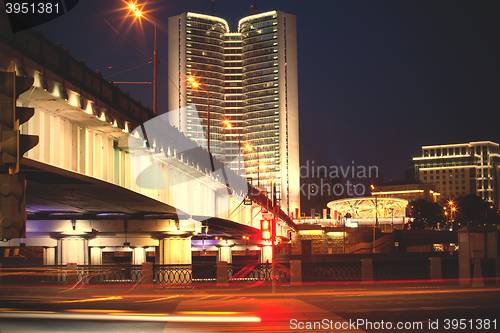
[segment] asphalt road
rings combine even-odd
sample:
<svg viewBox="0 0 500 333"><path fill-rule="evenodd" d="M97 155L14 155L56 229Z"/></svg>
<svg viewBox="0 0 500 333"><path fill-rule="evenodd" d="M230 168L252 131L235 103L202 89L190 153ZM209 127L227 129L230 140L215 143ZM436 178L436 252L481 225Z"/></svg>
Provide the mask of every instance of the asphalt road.
<svg viewBox="0 0 500 333"><path fill-rule="evenodd" d="M478 288L450 283L377 283L321 284L297 286L278 285L273 295L269 285L253 285L220 287L210 286L160 288L156 287L124 287L42 288L0 288L0 332L226 332L291 332L296 331L337 332L494 332L500 329L500 284L491 284Z"/></svg>

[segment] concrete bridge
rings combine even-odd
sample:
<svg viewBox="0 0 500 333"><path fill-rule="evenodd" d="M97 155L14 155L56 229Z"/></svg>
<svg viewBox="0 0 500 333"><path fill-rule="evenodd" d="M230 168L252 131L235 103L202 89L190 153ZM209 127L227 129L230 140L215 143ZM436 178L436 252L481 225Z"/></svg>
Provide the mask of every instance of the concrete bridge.
<svg viewBox="0 0 500 333"><path fill-rule="evenodd" d="M174 128L162 116L158 116L96 73L39 33L29 30L13 34L9 30L5 17L0 16L0 70L15 70L17 75L33 77L34 83L32 88L20 96L17 105L35 108L35 116L21 127L21 133L40 136L40 143L22 159L21 172L27 177L27 237L0 242L0 246L8 249L5 253L20 245L44 247L44 264L102 264L104 252L132 252L132 264L141 264L153 251L157 264L190 264L193 251L217 251L218 260L232 262L232 251L249 251L260 252L262 261L270 258L270 244L262 241L259 232L262 207L269 207L268 199L250 186L252 203L248 205L243 204L249 188L245 179L235 174L221 162L214 160L212 169L211 156ZM279 209L278 214L281 218L277 224L277 235L288 239L295 224Z"/></svg>

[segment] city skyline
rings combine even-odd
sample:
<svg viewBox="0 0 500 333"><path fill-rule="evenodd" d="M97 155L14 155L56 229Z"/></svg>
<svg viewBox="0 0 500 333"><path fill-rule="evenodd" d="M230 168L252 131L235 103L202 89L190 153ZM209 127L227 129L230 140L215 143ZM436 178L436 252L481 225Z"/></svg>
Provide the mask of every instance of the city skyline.
<svg viewBox="0 0 500 333"><path fill-rule="evenodd" d="M499 52L498 24L493 14L498 8L498 2L444 1L438 3L422 1L396 2L330 2L314 1L305 6L299 1L268 1L258 3L258 13L274 9L297 15L301 165L313 159L317 165L350 165L354 160L357 165L377 165L385 180L403 179L405 167L424 145L486 140L498 142L500 133L495 127L500 101L496 96L500 86L498 58ZM107 25L85 2L81 4L61 18L35 28L43 30L46 37L67 47L74 57L85 59L90 68L102 71L104 76L113 81L146 81L152 74L152 66L108 77L128 67L106 68L147 58L136 51ZM125 19L126 11L119 11L122 1L91 4L131 42L152 55L153 26L143 21L143 32L131 18ZM210 15L210 1L193 1L189 3L175 3L165 6L158 2L148 2L146 7L159 23L159 61L166 68L167 40L167 17L186 11L195 11ZM233 32L239 18L250 15L250 1L237 6L226 1L215 1L215 15L226 20ZM152 90L150 86L119 85L122 90L131 92L132 97L142 100L145 105L152 105ZM169 78L159 69L159 90L165 92ZM166 105L166 96L159 95L159 105Z"/></svg>

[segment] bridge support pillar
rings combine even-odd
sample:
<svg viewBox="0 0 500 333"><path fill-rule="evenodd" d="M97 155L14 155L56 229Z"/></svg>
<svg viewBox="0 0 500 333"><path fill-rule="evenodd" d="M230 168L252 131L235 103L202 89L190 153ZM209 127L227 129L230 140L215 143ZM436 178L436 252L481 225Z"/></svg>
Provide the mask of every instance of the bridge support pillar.
<svg viewBox="0 0 500 333"><path fill-rule="evenodd" d="M44 247L43 250L43 264L46 265L55 265L56 263L56 248L54 247Z"/></svg>
<svg viewBox="0 0 500 333"><path fill-rule="evenodd" d="M75 263L78 265L89 265L88 245L88 241L87 237L81 236L71 236L61 235L59 239L57 239L57 265L65 265L69 263Z"/></svg>
<svg viewBox="0 0 500 333"><path fill-rule="evenodd" d="M151 235L159 239L159 244L156 250L155 261L156 264L165 265L177 265L190 264L192 263L191 242L191 237L201 231L201 222L191 219L176 221L170 220L164 231L160 233L155 233Z"/></svg>
<svg viewBox="0 0 500 333"><path fill-rule="evenodd" d="M160 242L157 254L159 254L158 263L163 265L186 264L192 264L191 245L191 235L186 237L172 236L166 236L160 239Z"/></svg>
<svg viewBox="0 0 500 333"><path fill-rule="evenodd" d="M226 262L229 264L233 263L232 262L232 252L231 248L236 244L233 243L229 244L223 244L217 245L218 249L217 257L217 261L222 261Z"/></svg>
<svg viewBox="0 0 500 333"><path fill-rule="evenodd" d="M132 251L132 264L135 265L142 265L145 261L146 263L146 251L144 247L134 247Z"/></svg>
<svg viewBox="0 0 500 333"><path fill-rule="evenodd" d="M91 247L90 250L90 264L93 265L102 265L102 248L100 247Z"/></svg>
<svg viewBox="0 0 500 333"><path fill-rule="evenodd" d="M159 245L156 252L155 262L160 265L173 265L168 268L155 272L155 277L160 283L175 284L180 284L191 283L192 279L192 265L191 240L192 234L175 235L162 234L159 238Z"/></svg>

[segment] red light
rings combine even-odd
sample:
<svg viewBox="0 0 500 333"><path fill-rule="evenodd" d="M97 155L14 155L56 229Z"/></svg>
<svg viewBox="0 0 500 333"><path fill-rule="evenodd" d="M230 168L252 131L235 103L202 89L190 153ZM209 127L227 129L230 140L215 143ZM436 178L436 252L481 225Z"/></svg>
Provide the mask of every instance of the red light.
<svg viewBox="0 0 500 333"><path fill-rule="evenodd" d="M268 240L271 239L270 221L266 219L262 220L261 221L261 225L262 237L264 240Z"/></svg>

